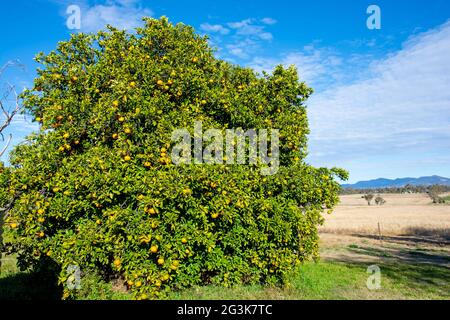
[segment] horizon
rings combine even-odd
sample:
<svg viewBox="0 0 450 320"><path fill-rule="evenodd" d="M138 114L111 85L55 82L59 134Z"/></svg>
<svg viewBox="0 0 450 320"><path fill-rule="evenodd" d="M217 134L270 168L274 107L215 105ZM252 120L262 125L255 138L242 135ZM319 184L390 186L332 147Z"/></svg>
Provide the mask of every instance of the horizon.
<svg viewBox="0 0 450 320"><path fill-rule="evenodd" d="M315 166L340 167L350 171L349 184L386 177L390 179L412 176L450 176L450 77L450 14L450 4L447 0L426 1L375 1L381 10L381 30L369 30L365 21L371 16L366 12L372 0L359 3L324 1L313 3L288 3L290 10L285 10L287 3L266 4L229 2L225 3L211 3L204 1L189 4L170 1L159 3L135 0L86 1L42 0L31 3L23 0L4 4L0 19L8 31L0 45L0 66L11 60L18 59L25 67L24 71L18 68L9 69L0 79L2 85L7 82L14 84L18 89L31 86L37 64L31 59L40 51L48 52L55 48L57 41L68 39L71 33L79 31L67 29L67 7L73 4L80 5L82 16L81 32L93 32L103 28L106 23L130 30L139 25L142 16L167 16L172 23L182 22L193 26L199 34L209 35L211 45L217 49L216 56L227 61L260 71L271 70L276 64L297 65L300 78L316 91L307 102L310 130L307 162ZM38 127L30 119L20 116L15 118L7 133L13 133L13 142L8 151ZM26 38L26 44L16 41Z"/></svg>

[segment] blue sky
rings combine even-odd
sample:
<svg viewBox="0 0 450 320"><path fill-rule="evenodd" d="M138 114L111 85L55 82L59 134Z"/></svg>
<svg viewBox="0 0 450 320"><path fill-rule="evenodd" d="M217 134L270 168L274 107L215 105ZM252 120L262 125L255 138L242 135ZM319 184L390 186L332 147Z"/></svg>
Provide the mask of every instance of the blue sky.
<svg viewBox="0 0 450 320"><path fill-rule="evenodd" d="M350 182L375 178L416 177L435 174L450 177L450 4L448 0L418 1L410 0L382 1L349 0L283 1L163 1L121 0L91 1L33 0L1 1L0 26L3 31L0 46L0 66L13 59L19 59L25 69L10 68L0 78L0 88L5 88L6 82L15 85L18 91L31 85L37 65L32 60L36 52L52 50L57 42L68 38L71 32L79 32L66 28L66 8L73 3L81 8L81 32L90 32L102 29L107 22L120 28L131 29L139 25L142 16L168 16L172 22L182 22L194 26L200 33L209 35L211 43L217 50L217 56L232 62L262 70L271 70L276 64L297 65L301 78L316 90L308 105L311 131L308 161L317 166L339 166L350 170ZM9 131L14 135L13 143L17 144L37 127L24 116L15 119ZM367 16L366 9L373 3L381 8L381 30L369 30L366 25Z"/></svg>

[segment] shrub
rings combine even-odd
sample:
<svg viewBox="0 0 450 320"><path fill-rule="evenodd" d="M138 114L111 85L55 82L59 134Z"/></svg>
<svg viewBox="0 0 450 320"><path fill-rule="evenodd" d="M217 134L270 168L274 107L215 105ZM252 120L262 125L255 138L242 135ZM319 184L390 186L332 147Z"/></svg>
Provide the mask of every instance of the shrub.
<svg viewBox="0 0 450 320"><path fill-rule="evenodd" d="M384 205L386 203L386 199L385 201L381 196L377 196L375 199L376 206L377 205Z"/></svg>
<svg viewBox="0 0 450 320"><path fill-rule="evenodd" d="M360 198L364 198L367 201L369 206L371 205L371 202L375 196L372 194L368 194L364 195Z"/></svg>
<svg viewBox="0 0 450 320"><path fill-rule="evenodd" d="M15 199L6 225L13 239L9 246L18 253L21 268L38 267L50 258L57 263L60 283L66 286L68 265L78 265L84 274L99 274L103 279L121 278L137 299L160 296L168 290L209 283L227 286L244 283L283 284L294 265L318 255L317 226L323 222L322 213L325 208L331 209L338 201L339 186L334 177L346 178L347 173L340 169L313 168L305 163L308 128L305 101L313 91L298 79L296 68L277 67L272 74L257 75L254 71L216 59L205 38L196 35L191 27L180 24L174 26L163 19L145 19L145 26L132 35L112 28L94 35L77 34L48 55L38 54L37 61L43 65L33 89L25 92L22 98L27 111L41 124L41 130L28 138L28 143L15 147L11 157L12 171L9 180L9 195ZM172 146L171 133L176 128L191 128L195 120L202 120L204 128L278 128L280 132L280 167L277 175L263 176L259 170L262 165L173 165L168 155ZM66 289L64 298L74 293Z"/></svg>

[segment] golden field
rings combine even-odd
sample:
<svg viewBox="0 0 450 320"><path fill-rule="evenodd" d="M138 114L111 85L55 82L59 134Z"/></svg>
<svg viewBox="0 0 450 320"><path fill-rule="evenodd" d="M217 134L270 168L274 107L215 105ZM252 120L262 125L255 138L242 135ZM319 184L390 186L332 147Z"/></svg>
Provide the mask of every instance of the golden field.
<svg viewBox="0 0 450 320"><path fill-rule="evenodd" d="M383 194L380 196L386 200L386 204L382 206L376 206L373 200L370 207L360 194L341 196L341 202L331 215L325 215L325 223L321 228L322 233L346 234L350 235L355 234L361 234L384 235L411 235L441 237L445 237L449 236L450 228L450 205L434 205L427 194Z"/></svg>

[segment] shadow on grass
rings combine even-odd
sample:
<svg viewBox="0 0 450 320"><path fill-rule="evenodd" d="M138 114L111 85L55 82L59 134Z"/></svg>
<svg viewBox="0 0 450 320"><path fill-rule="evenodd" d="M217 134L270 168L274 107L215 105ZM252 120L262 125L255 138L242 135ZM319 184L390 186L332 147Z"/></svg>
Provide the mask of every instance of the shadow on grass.
<svg viewBox="0 0 450 320"><path fill-rule="evenodd" d="M399 243L404 243L419 244L423 243L427 244L431 244L439 246L445 246L450 245L450 236L443 233L438 235L434 234L433 237L426 235L424 230L422 234L413 234L415 235L407 234L399 236L389 236L383 235L381 239L386 242ZM378 240L381 238L377 235L363 234L352 234L352 236L360 238L364 238L369 239Z"/></svg>
<svg viewBox="0 0 450 320"><path fill-rule="evenodd" d="M45 275L38 273L16 273L0 278L0 300L60 300L62 296L62 289L58 286L56 277Z"/></svg>
<svg viewBox="0 0 450 320"><path fill-rule="evenodd" d="M347 248L349 251L359 255L369 256L379 258L383 260L392 260L403 263L412 264L428 264L445 267L450 271L450 256L444 251L440 251L423 249L407 249L403 248L381 247L363 246L362 245L349 247Z"/></svg>
<svg viewBox="0 0 450 320"><path fill-rule="evenodd" d="M344 255L334 257L333 261L339 263L360 268L367 268L369 264L375 264L380 267L382 277L389 280L393 286L406 289L407 294L412 297L417 296L424 299L423 293L442 298L450 298L450 257L446 252L440 251L421 249L401 249L386 247L352 246L346 249L358 256L366 256L378 258L370 262L366 261L358 261L355 256L353 260Z"/></svg>

